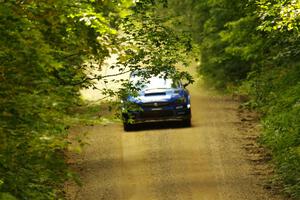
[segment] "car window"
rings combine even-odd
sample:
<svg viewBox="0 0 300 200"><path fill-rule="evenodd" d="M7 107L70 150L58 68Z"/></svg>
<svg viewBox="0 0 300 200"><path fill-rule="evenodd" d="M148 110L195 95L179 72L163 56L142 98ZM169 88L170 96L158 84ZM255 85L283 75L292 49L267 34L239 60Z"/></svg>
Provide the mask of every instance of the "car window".
<svg viewBox="0 0 300 200"><path fill-rule="evenodd" d="M136 76L132 76L131 79L132 83L137 86L141 88L142 89L153 89L162 88L166 89L173 88L178 88L180 85L178 81L174 81L171 79L165 79L161 77L152 77L146 80L142 79L142 77Z"/></svg>

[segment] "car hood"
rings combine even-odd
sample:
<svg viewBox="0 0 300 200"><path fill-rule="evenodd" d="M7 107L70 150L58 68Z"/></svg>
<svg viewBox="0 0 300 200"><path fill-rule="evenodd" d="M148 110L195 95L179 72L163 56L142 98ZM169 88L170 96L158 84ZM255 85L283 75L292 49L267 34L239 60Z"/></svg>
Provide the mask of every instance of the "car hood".
<svg viewBox="0 0 300 200"><path fill-rule="evenodd" d="M140 91L138 96L136 97L129 96L128 100L135 103L140 103L159 102L170 102L175 100L182 96L184 96L184 91L181 89L170 89L160 88L157 88L153 89L148 89Z"/></svg>

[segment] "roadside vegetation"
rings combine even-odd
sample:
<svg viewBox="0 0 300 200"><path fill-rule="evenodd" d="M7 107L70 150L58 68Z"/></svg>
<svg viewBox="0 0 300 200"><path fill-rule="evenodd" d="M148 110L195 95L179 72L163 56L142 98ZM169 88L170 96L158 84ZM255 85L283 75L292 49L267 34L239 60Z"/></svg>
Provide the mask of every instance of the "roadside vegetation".
<svg viewBox="0 0 300 200"><path fill-rule="evenodd" d="M300 18L300 2L292 0L280 1L258 0L229 0L207 1L170 0L170 6L174 9L173 15L182 21L181 28L187 30L191 30L194 38L200 46L201 51L199 72L206 81L206 85L225 91L233 92L250 97L250 101L245 104L250 108L259 111L262 115L261 121L264 128L261 140L272 152L272 160L275 164L277 175L275 182L283 184L285 193L295 199L300 199L300 78L300 32L299 28Z"/></svg>
<svg viewBox="0 0 300 200"><path fill-rule="evenodd" d="M83 63L88 59L94 58L100 62L108 55L108 48L112 42L114 31L112 24L117 22L122 9L126 9L127 5L122 3L120 7L114 6L114 3L98 4L94 1L73 1L69 0L59 1L18 1L9 0L0 2L0 29L1 39L0 44L1 48L0 59L0 144L0 199L58 199L63 197L61 189L63 182L74 176L64 161L64 150L68 147L67 137L68 133L67 129L72 124L68 118L72 115L72 108L80 103L79 92L80 88L90 86L91 82L87 80ZM107 9L113 16L108 19Z"/></svg>

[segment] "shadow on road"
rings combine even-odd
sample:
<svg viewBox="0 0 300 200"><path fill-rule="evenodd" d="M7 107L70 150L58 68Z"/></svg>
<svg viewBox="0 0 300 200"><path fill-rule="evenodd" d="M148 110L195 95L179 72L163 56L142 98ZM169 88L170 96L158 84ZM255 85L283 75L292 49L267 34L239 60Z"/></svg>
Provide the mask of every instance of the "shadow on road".
<svg viewBox="0 0 300 200"><path fill-rule="evenodd" d="M172 122L152 122L136 124L134 126L132 129L132 130L126 132L144 131L147 130L151 130L168 129L172 129L187 128L191 128L192 126L189 127L185 126L180 122L174 121L170 121Z"/></svg>

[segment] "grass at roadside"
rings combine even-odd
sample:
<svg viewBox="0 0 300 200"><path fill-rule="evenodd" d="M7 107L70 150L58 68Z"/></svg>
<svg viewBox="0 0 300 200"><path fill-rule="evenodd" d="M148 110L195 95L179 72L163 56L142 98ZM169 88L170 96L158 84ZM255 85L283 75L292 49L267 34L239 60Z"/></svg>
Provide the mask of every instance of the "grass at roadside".
<svg viewBox="0 0 300 200"><path fill-rule="evenodd" d="M72 125L92 125L103 124L103 125L111 123L118 122L119 121L117 113L117 110L118 106L116 102L93 102L85 101L85 102L78 106L71 109L72 114L70 118L69 119Z"/></svg>

